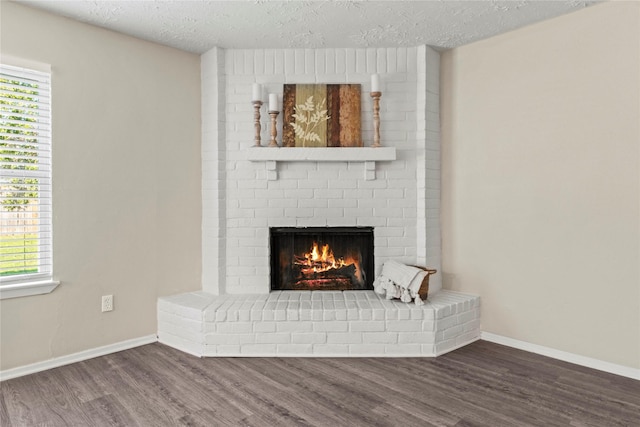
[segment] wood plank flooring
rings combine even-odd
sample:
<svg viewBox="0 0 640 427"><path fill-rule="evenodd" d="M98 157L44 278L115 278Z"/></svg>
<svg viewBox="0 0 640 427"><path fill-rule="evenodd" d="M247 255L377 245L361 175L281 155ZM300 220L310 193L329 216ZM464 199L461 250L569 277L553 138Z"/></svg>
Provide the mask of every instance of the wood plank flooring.
<svg viewBox="0 0 640 427"><path fill-rule="evenodd" d="M0 426L16 426L407 426L629 426L640 427L640 381L601 372L483 341L479 341L454 352L434 358L197 358L157 343L89 360L0 383Z"/></svg>

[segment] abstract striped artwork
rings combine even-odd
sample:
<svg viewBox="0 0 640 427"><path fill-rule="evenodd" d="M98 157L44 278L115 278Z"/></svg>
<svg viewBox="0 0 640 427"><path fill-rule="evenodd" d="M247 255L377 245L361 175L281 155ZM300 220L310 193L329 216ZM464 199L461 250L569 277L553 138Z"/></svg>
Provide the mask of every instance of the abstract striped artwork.
<svg viewBox="0 0 640 427"><path fill-rule="evenodd" d="M283 146L288 147L362 147L361 128L361 90L359 84L285 84L283 94Z"/></svg>

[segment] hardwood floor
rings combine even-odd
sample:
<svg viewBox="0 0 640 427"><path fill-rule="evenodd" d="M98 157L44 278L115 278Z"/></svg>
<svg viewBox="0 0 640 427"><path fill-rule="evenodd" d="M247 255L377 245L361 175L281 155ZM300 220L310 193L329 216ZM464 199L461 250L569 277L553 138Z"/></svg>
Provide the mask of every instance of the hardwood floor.
<svg viewBox="0 0 640 427"><path fill-rule="evenodd" d="M640 426L640 382L483 341L436 358L196 358L157 343L89 360L0 383L0 426L15 426L339 426Z"/></svg>

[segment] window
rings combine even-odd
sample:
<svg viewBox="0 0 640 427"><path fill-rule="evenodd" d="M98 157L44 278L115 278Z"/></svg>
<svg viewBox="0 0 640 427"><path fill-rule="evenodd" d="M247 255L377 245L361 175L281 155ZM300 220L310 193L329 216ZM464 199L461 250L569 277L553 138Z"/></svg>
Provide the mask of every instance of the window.
<svg viewBox="0 0 640 427"><path fill-rule="evenodd" d="M0 298L8 298L49 292L58 284L52 280L52 210L51 155L51 114L50 73L15 66L0 64Z"/></svg>

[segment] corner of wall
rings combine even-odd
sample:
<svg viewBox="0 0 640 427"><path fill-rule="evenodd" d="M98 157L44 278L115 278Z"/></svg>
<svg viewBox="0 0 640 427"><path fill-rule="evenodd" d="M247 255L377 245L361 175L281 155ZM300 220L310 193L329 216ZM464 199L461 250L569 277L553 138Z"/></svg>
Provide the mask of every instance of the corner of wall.
<svg viewBox="0 0 640 427"><path fill-rule="evenodd" d="M441 227L440 222L441 148L440 139L439 82L440 54L434 49L425 45L418 47L417 74L417 121L416 146L418 163L423 165L417 169L418 207L417 230L417 260L419 264L435 268L441 273L433 277L431 289L436 291L442 288L441 258Z"/></svg>
<svg viewBox="0 0 640 427"><path fill-rule="evenodd" d="M225 51L221 48L215 47L201 55L202 117L202 216L202 231L203 235L202 246L202 290L217 295L225 293L225 282L226 270L224 260L224 254L226 249L225 234L225 186L224 175L226 155L225 136L226 131L225 96Z"/></svg>

